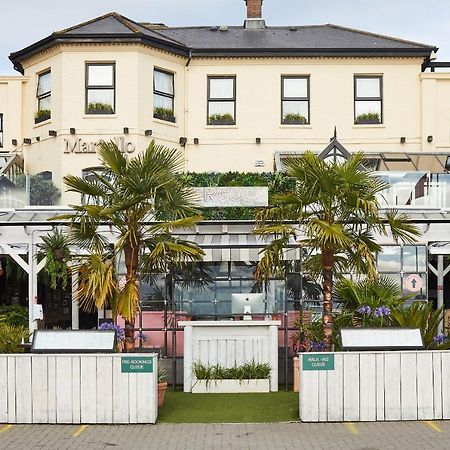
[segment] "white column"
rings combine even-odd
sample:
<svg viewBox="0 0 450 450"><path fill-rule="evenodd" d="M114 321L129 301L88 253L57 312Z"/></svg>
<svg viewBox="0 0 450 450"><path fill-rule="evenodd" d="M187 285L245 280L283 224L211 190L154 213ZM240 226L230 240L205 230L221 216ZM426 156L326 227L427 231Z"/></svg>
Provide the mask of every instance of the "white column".
<svg viewBox="0 0 450 450"><path fill-rule="evenodd" d="M278 327L275 325L270 325L269 328L269 364L271 368L270 377L270 391L274 392L278 391Z"/></svg>
<svg viewBox="0 0 450 450"><path fill-rule="evenodd" d="M72 323L71 325L73 330L78 330L79 328L79 309L78 302L75 301L76 293L78 286L78 271L72 271L72 306L71 310L72 316Z"/></svg>
<svg viewBox="0 0 450 450"><path fill-rule="evenodd" d="M189 325L186 325L184 331L184 340L185 344L184 345L184 392L191 392L192 386L192 376L193 342L193 327Z"/></svg>
<svg viewBox="0 0 450 450"><path fill-rule="evenodd" d="M34 243L33 231L30 235L29 253L28 251L29 259L28 286L28 295L29 317L29 333L32 334L37 328L37 323L34 316L34 304L36 303L37 295L37 271L36 250L36 246Z"/></svg>

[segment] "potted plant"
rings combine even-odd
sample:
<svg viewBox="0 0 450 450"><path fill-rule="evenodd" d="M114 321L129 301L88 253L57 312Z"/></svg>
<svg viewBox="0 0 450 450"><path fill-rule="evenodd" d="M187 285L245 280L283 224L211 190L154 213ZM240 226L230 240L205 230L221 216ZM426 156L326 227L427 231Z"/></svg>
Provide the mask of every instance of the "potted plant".
<svg viewBox="0 0 450 450"><path fill-rule="evenodd" d="M295 113L288 113L283 116L282 124L286 124L291 125L296 124L300 124L300 125L308 123L306 117L301 114Z"/></svg>
<svg viewBox="0 0 450 450"><path fill-rule="evenodd" d="M368 112L366 113L360 114L356 117L355 122L355 124L379 124L380 122L380 114L377 112Z"/></svg>
<svg viewBox="0 0 450 450"><path fill-rule="evenodd" d="M114 113L112 105L106 103L98 102L92 102L87 104L87 114L112 114Z"/></svg>
<svg viewBox="0 0 450 450"><path fill-rule="evenodd" d="M35 112L35 124L42 122L51 118L51 111L48 109L41 109Z"/></svg>
<svg viewBox="0 0 450 450"><path fill-rule="evenodd" d="M270 367L268 363L257 363L254 361L242 365L229 368L224 367L217 364L213 366L205 366L199 361L193 363L193 372L195 380L192 386L192 393L230 393L245 392L249 393L266 392L270 392Z"/></svg>
<svg viewBox="0 0 450 450"><path fill-rule="evenodd" d="M165 368L161 366L161 361L158 361L158 408L162 407L164 403L165 393L167 389L168 384L167 381L167 372Z"/></svg>
<svg viewBox="0 0 450 450"><path fill-rule="evenodd" d="M228 113L224 113L226 114L215 114L209 115L208 120L208 125L233 125L235 122L232 114Z"/></svg>
<svg viewBox="0 0 450 450"><path fill-rule="evenodd" d="M173 109L161 107L155 107L153 111L153 117L162 120L169 121L174 123L175 122L175 118Z"/></svg>
<svg viewBox="0 0 450 450"><path fill-rule="evenodd" d="M50 287L55 290L59 283L63 290L67 285L68 277L69 273L68 262L70 259L70 251L67 237L60 231L56 229L53 233L42 237L43 244L39 244L38 258L46 257L45 271L50 276Z"/></svg>

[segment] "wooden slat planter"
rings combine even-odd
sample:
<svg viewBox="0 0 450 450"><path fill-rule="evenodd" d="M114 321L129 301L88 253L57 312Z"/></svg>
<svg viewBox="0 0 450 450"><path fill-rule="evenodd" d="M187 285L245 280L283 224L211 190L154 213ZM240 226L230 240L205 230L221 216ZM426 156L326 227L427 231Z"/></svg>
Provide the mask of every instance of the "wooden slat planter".
<svg viewBox="0 0 450 450"><path fill-rule="evenodd" d="M324 354L300 354L300 420L308 422L365 421L393 421L450 419L450 351L403 351L401 352L359 352L331 353L334 359L334 368L312 370L310 365L304 366L303 355L319 357Z"/></svg>
<svg viewBox="0 0 450 450"><path fill-rule="evenodd" d="M230 380L214 380L210 381L202 380L198 380L194 381L191 393L255 393L270 392L270 383L269 379L262 379Z"/></svg>

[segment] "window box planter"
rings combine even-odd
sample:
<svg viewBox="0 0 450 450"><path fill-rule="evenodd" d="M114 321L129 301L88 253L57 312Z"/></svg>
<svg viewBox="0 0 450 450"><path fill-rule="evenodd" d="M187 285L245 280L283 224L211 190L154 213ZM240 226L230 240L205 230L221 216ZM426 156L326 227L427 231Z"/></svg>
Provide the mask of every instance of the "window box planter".
<svg viewBox="0 0 450 450"><path fill-rule="evenodd" d="M175 116L171 115L173 116L158 113L154 113L153 116L153 117L161 120L170 122L175 123L176 121Z"/></svg>
<svg viewBox="0 0 450 450"><path fill-rule="evenodd" d="M231 379L222 379L220 380L196 380L193 384L191 392L194 393L257 393L270 392L270 379L245 379L241 380Z"/></svg>
<svg viewBox="0 0 450 450"><path fill-rule="evenodd" d="M102 115L109 114L114 114L114 111L111 105L107 104L99 103L89 103L87 107L86 112L88 114L104 114Z"/></svg>
<svg viewBox="0 0 450 450"><path fill-rule="evenodd" d="M283 119L282 124L285 125L303 125L307 124L307 123L306 119Z"/></svg>
<svg viewBox="0 0 450 450"><path fill-rule="evenodd" d="M37 124L50 119L51 117L51 112L49 111L41 111L37 113L34 120L34 123Z"/></svg>
<svg viewBox="0 0 450 450"><path fill-rule="evenodd" d="M369 118L365 119L357 119L355 122L355 124L379 124L381 123L379 119L372 119Z"/></svg>
<svg viewBox="0 0 450 450"><path fill-rule="evenodd" d="M215 119L211 120L211 118L208 122L208 125L234 125L235 123L233 119Z"/></svg>

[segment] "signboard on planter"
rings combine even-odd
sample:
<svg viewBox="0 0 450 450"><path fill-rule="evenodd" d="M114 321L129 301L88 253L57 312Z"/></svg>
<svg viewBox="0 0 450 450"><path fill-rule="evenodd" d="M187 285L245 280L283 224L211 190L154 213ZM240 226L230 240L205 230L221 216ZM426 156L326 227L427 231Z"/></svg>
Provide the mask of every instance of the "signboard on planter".
<svg viewBox="0 0 450 450"><path fill-rule="evenodd" d="M153 373L153 356L130 356L128 357L121 357L121 373Z"/></svg>
<svg viewBox="0 0 450 450"><path fill-rule="evenodd" d="M268 205L268 187L198 187L192 188L197 196L197 204L202 207L263 207Z"/></svg>
<svg viewBox="0 0 450 450"><path fill-rule="evenodd" d="M302 370L334 370L334 354L302 354Z"/></svg>

